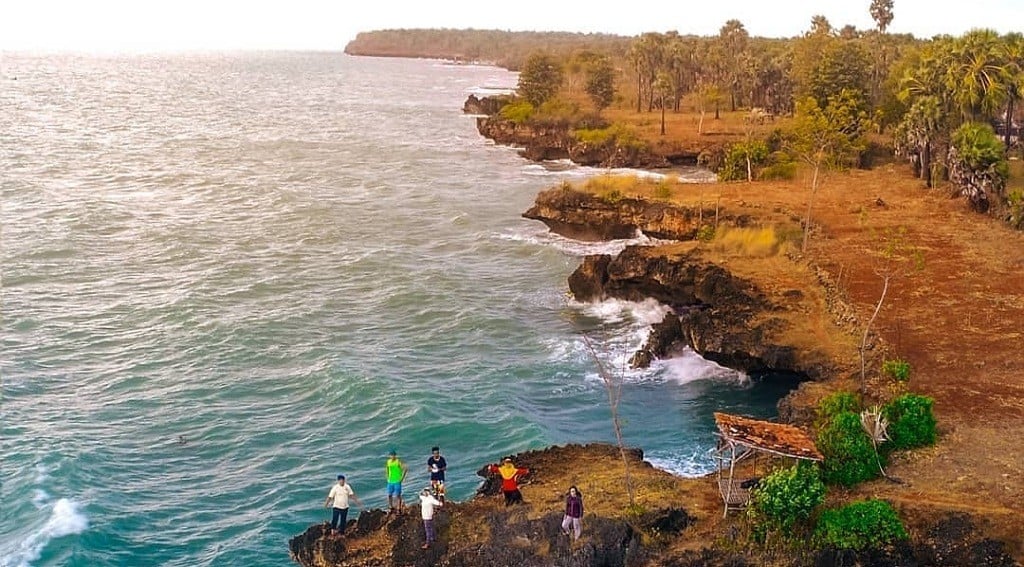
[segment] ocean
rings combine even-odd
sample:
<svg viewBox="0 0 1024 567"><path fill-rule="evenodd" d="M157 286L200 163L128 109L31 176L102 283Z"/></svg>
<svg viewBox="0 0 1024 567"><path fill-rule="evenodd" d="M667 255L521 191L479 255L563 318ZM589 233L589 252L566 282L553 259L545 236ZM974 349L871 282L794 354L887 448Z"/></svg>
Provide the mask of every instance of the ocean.
<svg viewBox="0 0 1024 567"><path fill-rule="evenodd" d="M586 244L551 235L543 224L520 217L541 189L605 172L564 162L533 163L481 137L461 107L468 95L500 92L516 85L516 75L498 68L426 60L358 58L335 53L254 52L117 56L2 54L0 58L0 155L2 159L2 437L0 441L0 562L1 566L288 565L287 539L327 517L322 504L337 474L343 474L368 506L385 507L383 464L392 448L409 464L408 491L427 484L426 459L433 444L448 458L448 498L468 500L480 482L475 470L504 455L563 443L614 442L606 391L580 333L587 331L605 365L623 382L621 408L625 440L656 466L684 476L712 471L713 410L771 417L784 389L706 362L694 353L639 371L624 363L666 308L653 302L578 304L568 296L566 279L586 254L615 253L630 244L653 244L645 238ZM699 182L709 176L696 168L681 173Z"/></svg>

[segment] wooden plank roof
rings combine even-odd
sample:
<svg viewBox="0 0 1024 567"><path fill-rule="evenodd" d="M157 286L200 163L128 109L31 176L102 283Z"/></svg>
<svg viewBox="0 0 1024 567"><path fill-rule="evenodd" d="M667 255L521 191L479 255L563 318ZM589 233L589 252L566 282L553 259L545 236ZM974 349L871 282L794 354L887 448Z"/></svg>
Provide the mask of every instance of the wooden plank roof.
<svg viewBox="0 0 1024 567"><path fill-rule="evenodd" d="M821 461L823 457L807 434L796 426L759 420L716 412L714 414L717 427L722 437L730 442L755 449L793 458Z"/></svg>

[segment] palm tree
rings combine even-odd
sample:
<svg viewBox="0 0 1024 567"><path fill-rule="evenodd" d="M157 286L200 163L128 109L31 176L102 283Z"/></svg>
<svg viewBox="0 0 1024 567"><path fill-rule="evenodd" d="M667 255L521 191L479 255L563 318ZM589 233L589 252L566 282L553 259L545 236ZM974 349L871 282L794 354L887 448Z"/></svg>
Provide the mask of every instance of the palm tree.
<svg viewBox="0 0 1024 567"><path fill-rule="evenodd" d="M1003 37L1003 44L1007 66L1006 70L1008 79L1007 86L1007 105L1005 117L1004 145L1009 152L1014 120L1014 103L1024 95L1024 35L1018 32L1012 32Z"/></svg>
<svg viewBox="0 0 1024 567"><path fill-rule="evenodd" d="M979 114L986 117L994 117L1008 96L1007 88L1011 80L1006 58L1006 53L999 35L994 30L983 29L970 31L954 43L953 61L947 73L946 84L953 94L954 101L958 104L963 115L969 114L972 120L979 118Z"/></svg>
<svg viewBox="0 0 1024 567"><path fill-rule="evenodd" d="M669 74L665 72L659 72L653 86L653 90L657 93L660 98L661 106L661 120L660 135L664 136L666 132L665 127L666 100L672 94L673 90L671 78Z"/></svg>

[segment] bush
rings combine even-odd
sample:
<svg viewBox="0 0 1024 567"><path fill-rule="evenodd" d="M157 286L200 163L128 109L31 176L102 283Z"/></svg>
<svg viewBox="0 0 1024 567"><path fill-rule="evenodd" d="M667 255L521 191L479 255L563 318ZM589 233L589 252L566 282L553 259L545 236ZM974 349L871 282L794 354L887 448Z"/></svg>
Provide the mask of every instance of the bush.
<svg viewBox="0 0 1024 567"><path fill-rule="evenodd" d="M623 147L640 149L646 147L646 143L630 128L621 124L614 124L604 128L583 128L575 130L575 136L578 141L592 145L599 146L615 143L619 146Z"/></svg>
<svg viewBox="0 0 1024 567"><path fill-rule="evenodd" d="M916 394L905 394L894 399L883 407L883 414L889 422L888 430L891 449L906 449L931 445L935 442L937 434L936 429L936 422L933 412L934 399Z"/></svg>
<svg viewBox="0 0 1024 567"><path fill-rule="evenodd" d="M763 479L759 483L751 492L751 500L748 514L763 527L772 530L788 531L798 522L808 519L815 508L823 502L826 488L821 479L817 466L806 461L802 461L795 466L774 471Z"/></svg>
<svg viewBox="0 0 1024 567"><path fill-rule="evenodd" d="M1007 199L1007 206L1009 211L1007 216L1009 224L1016 229L1020 229L1024 228L1024 190L1016 189L1009 192Z"/></svg>
<svg viewBox="0 0 1024 567"><path fill-rule="evenodd" d="M534 113L534 108L532 104L525 100L517 100L502 107L498 113L501 117L518 125L525 124Z"/></svg>
<svg viewBox="0 0 1024 567"><path fill-rule="evenodd" d="M910 370L910 366L909 362L899 359L894 360L885 360L882 365L882 373L900 382L905 382L909 380Z"/></svg>
<svg viewBox="0 0 1024 567"><path fill-rule="evenodd" d="M719 181L748 180L747 167L747 159L750 158L754 178L758 178L758 171L768 157L768 147L762 140L753 140L749 142L738 142L729 147L721 167L718 172Z"/></svg>
<svg viewBox="0 0 1024 567"><path fill-rule="evenodd" d="M877 477L880 472L879 467L884 465L882 457L877 454L868 435L862 428L859 414L851 411L842 411L831 418L819 431L817 445L825 458L822 468L822 475L826 483L851 486Z"/></svg>
<svg viewBox="0 0 1024 567"><path fill-rule="evenodd" d="M765 167L759 172L759 180L791 180L796 177L797 165L795 162L782 162L769 165Z"/></svg>
<svg viewBox="0 0 1024 567"><path fill-rule="evenodd" d="M672 188L670 182L666 179L662 179L654 188L653 195L656 199L663 200L670 200L672 193Z"/></svg>
<svg viewBox="0 0 1024 567"><path fill-rule="evenodd" d="M817 409L817 416L820 424L824 424L828 422L837 415L843 412L859 413L862 408L861 403L858 397L855 393L846 391L838 391L823 398L819 403Z"/></svg>
<svg viewBox="0 0 1024 567"><path fill-rule="evenodd" d="M869 500L852 503L837 509L825 510L819 518L814 535L814 540L818 545L842 549L860 550L880 547L901 540L907 539L908 535L896 512L889 503L881 500Z"/></svg>
<svg viewBox="0 0 1024 567"><path fill-rule="evenodd" d="M714 226L709 224L701 226L698 230L696 235L696 239L703 242L710 242L714 240L716 234L716 230Z"/></svg>
<svg viewBox="0 0 1024 567"><path fill-rule="evenodd" d="M538 107L532 118L531 122L543 126L560 127L565 128L572 127L581 122L585 121L585 116L581 111L580 107L577 103L559 98L553 98L546 101Z"/></svg>

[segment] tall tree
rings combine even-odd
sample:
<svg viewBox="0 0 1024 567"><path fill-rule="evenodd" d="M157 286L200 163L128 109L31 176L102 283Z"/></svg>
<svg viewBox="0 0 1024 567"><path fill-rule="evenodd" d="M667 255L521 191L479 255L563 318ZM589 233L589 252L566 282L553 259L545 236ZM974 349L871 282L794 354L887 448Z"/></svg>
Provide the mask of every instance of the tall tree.
<svg viewBox="0 0 1024 567"><path fill-rule="evenodd" d="M929 188L933 186L932 173L932 160L934 140L943 127L943 114L937 97L931 95L918 98L913 104L896 130L895 141L900 153L916 156L915 168L920 176Z"/></svg>
<svg viewBox="0 0 1024 567"><path fill-rule="evenodd" d="M843 167L850 157L861 149L861 136L866 126L866 116L862 109L859 93L844 91L831 99L825 108L821 108L814 98L809 97L797 103L797 111L793 126L793 134L789 146L791 151L812 169L812 177L807 209L804 220L804 230L801 252L805 251L808 243L813 202L822 177L826 170Z"/></svg>
<svg viewBox="0 0 1024 567"><path fill-rule="evenodd" d="M614 97L614 70L610 61L607 57L603 57L589 64L585 72L586 78L585 91L597 108L599 112L610 105Z"/></svg>
<svg viewBox="0 0 1024 567"><path fill-rule="evenodd" d="M823 15L818 14L812 17L811 24L811 28L809 32L810 35L823 35L825 36L832 35L833 29L827 18Z"/></svg>
<svg viewBox="0 0 1024 567"><path fill-rule="evenodd" d="M894 0L872 0L870 7L870 13L874 21L879 32L884 34L894 18L893 10L894 4Z"/></svg>
<svg viewBox="0 0 1024 567"><path fill-rule="evenodd" d="M657 77L653 86L654 90L660 99L661 109L661 117L660 134L664 136L666 132L665 123L665 115L668 98L671 96L673 90L670 75L665 72L660 72Z"/></svg>
<svg viewBox="0 0 1024 567"><path fill-rule="evenodd" d="M720 29L718 40L721 45L723 71L722 75L731 97L731 107L734 112L737 106L737 93L744 69L742 63L745 59L749 40L749 34L742 23L735 19L729 19Z"/></svg>
<svg viewBox="0 0 1024 567"><path fill-rule="evenodd" d="M1008 152L1011 145L1011 136L1014 129L1014 116L1015 104L1024 94L1024 35L1018 32L1013 32L1003 37L1007 67L1006 71L1008 80L1007 85L1007 107L1004 117L1004 146Z"/></svg>
<svg viewBox="0 0 1024 567"><path fill-rule="evenodd" d="M552 56L541 52L535 52L527 60L519 76L517 89L517 93L536 107L553 98L561 86L563 77L562 67Z"/></svg>
<svg viewBox="0 0 1024 567"><path fill-rule="evenodd" d="M868 84L870 73L868 56L857 42L834 39L827 42L822 50L818 52L816 64L811 68L807 85L807 93L816 98L820 107L827 106L829 98L838 94L844 90L857 91L866 95L869 89Z"/></svg>

